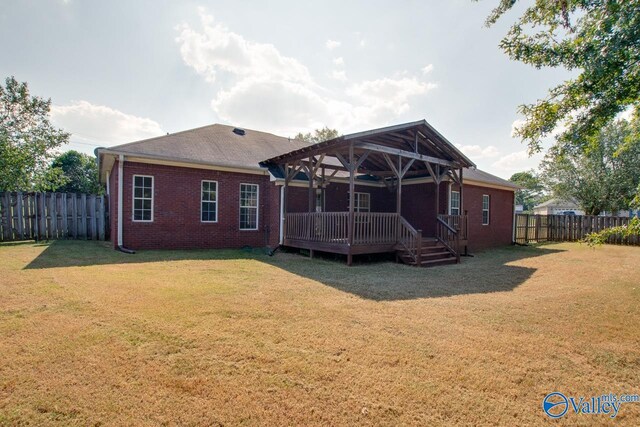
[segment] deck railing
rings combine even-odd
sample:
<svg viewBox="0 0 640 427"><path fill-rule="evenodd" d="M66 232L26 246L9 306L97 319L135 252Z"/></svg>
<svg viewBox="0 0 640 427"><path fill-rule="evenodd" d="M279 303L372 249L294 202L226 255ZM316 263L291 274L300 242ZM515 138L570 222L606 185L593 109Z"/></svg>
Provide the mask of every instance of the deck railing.
<svg viewBox="0 0 640 427"><path fill-rule="evenodd" d="M285 228L285 238L296 240L331 243L348 243L348 228L349 212L323 212L321 213L289 213L286 215Z"/></svg>
<svg viewBox="0 0 640 427"><path fill-rule="evenodd" d="M417 264L419 264L421 260L422 244L422 234L420 230L417 230L407 221L404 218L400 217L399 222L397 243L407 251Z"/></svg>
<svg viewBox="0 0 640 427"><path fill-rule="evenodd" d="M399 215L395 213L362 213L354 213L354 244L395 244L397 240L397 228Z"/></svg>
<svg viewBox="0 0 640 427"><path fill-rule="evenodd" d="M457 262L460 262L460 240L467 240L467 217L465 216L447 215L439 214L437 219L436 228L436 237L447 249L447 250L457 257Z"/></svg>
<svg viewBox="0 0 640 427"><path fill-rule="evenodd" d="M465 215L451 215L439 214L438 218L455 230L459 230L460 240L468 240L468 217Z"/></svg>
<svg viewBox="0 0 640 427"><path fill-rule="evenodd" d="M360 212L354 213L353 236L353 245L399 245L419 263L421 259L422 245L422 231L416 229L398 213ZM287 213L285 224L285 239L324 243L343 244L349 244L349 212L322 212L320 213ZM459 257L460 240L467 240L467 216L438 215L436 223L436 236L450 252Z"/></svg>

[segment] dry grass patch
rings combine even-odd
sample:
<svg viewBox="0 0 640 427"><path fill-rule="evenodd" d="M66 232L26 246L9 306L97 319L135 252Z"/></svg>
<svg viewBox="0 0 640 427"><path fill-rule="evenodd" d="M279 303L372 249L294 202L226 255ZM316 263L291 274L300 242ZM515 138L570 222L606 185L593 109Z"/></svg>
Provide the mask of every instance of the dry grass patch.
<svg viewBox="0 0 640 427"><path fill-rule="evenodd" d="M514 247L482 253L457 265L423 270L386 262L348 267L340 263L281 253L272 258L255 251L148 251L131 256L115 252L106 245L89 242L58 242L50 244L0 244L0 425L204 425L227 424L265 425L298 424L315 425L384 424L538 425L549 421L541 410L541 399L550 391L589 396L607 393L640 393L640 248L610 247L591 249L573 243L530 248ZM605 417L568 414L558 425L599 425L612 422ZM640 425L640 404L625 404L614 423Z"/></svg>

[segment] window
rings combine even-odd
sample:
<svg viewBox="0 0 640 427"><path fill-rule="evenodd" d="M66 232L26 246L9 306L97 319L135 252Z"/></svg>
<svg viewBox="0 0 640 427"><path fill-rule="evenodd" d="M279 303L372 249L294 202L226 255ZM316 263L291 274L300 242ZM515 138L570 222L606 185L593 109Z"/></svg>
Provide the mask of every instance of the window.
<svg viewBox="0 0 640 427"><path fill-rule="evenodd" d="M460 215L460 193L457 191L451 191L450 200L450 215Z"/></svg>
<svg viewBox="0 0 640 427"><path fill-rule="evenodd" d="M489 223L489 216L490 200L490 196L488 195L483 195L482 198L482 225L488 225Z"/></svg>
<svg viewBox="0 0 640 427"><path fill-rule="evenodd" d="M323 212L324 210L324 192L321 188L316 190L316 195L315 204L316 212Z"/></svg>
<svg viewBox="0 0 640 427"><path fill-rule="evenodd" d="M205 181L203 180L201 184L201 222L217 222L217 181Z"/></svg>
<svg viewBox="0 0 640 427"><path fill-rule="evenodd" d="M355 192L354 205L354 212L370 212L370 194L368 193Z"/></svg>
<svg viewBox="0 0 640 427"><path fill-rule="evenodd" d="M149 176L133 175L133 221L148 222L153 221L153 176Z"/></svg>
<svg viewBox="0 0 640 427"><path fill-rule="evenodd" d="M240 184L240 230L258 230L258 204L259 192L258 185L252 184Z"/></svg>

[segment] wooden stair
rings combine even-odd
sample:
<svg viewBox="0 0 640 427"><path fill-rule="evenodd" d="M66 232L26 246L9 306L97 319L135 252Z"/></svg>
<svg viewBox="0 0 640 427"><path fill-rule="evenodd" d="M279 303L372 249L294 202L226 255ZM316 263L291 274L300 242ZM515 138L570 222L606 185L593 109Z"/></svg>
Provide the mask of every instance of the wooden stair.
<svg viewBox="0 0 640 427"><path fill-rule="evenodd" d="M457 263L457 257L453 254L440 242L435 238L422 238L421 262L418 264L412 254L406 248L400 247L397 248L397 257L404 263L410 265L424 267L429 267Z"/></svg>

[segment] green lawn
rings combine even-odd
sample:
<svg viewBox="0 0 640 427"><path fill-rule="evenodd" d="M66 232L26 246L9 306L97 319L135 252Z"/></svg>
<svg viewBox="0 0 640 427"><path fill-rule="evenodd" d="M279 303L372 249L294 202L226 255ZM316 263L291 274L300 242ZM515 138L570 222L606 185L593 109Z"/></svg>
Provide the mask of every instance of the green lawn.
<svg viewBox="0 0 640 427"><path fill-rule="evenodd" d="M410 425L539 425L552 422L541 410L542 397L555 390L574 396L640 392L640 248L606 246L594 249L578 244L559 244L536 247L514 247L480 253L458 265L421 269L384 262L345 267L344 263L283 253L270 257L258 251L147 251L132 255L117 253L104 243L59 241L51 244L19 243L0 244L0 425ZM623 404L615 421L604 416L567 414L554 425L640 425L640 403Z"/></svg>

